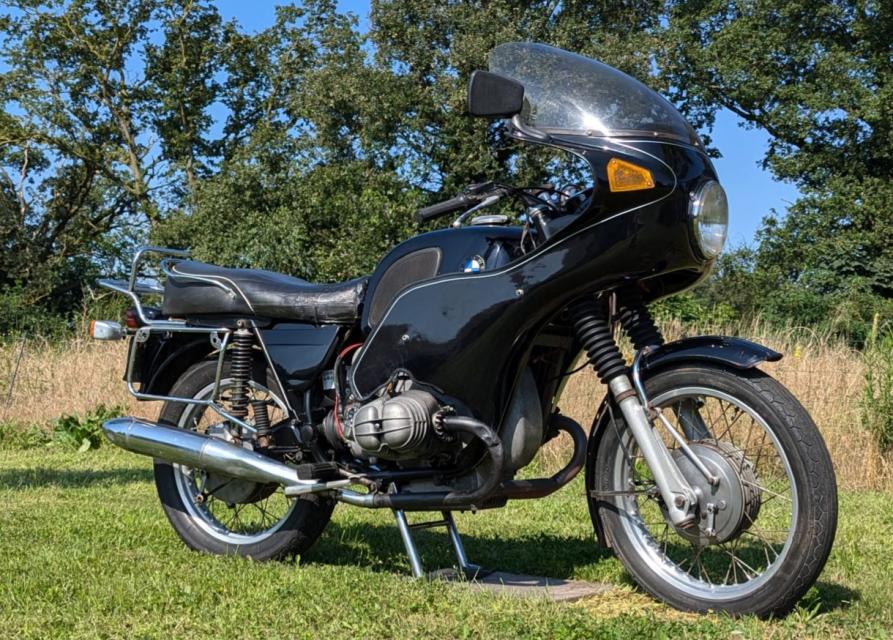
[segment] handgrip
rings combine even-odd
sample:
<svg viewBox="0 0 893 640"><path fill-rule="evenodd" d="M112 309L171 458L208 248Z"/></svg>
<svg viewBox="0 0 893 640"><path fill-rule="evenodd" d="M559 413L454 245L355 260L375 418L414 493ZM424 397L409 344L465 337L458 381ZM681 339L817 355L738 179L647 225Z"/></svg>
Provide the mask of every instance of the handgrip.
<svg viewBox="0 0 893 640"><path fill-rule="evenodd" d="M451 199L422 208L416 211L415 217L418 222L424 222L452 212L465 209L474 204L475 200L467 195L463 194Z"/></svg>

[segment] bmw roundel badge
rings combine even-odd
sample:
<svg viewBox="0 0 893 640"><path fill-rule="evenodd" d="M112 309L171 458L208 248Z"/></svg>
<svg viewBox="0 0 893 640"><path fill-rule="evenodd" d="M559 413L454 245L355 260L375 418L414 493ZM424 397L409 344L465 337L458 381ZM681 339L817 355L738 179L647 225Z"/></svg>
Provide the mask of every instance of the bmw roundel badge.
<svg viewBox="0 0 893 640"><path fill-rule="evenodd" d="M463 271L466 273L477 273L483 271L485 268L485 261L483 257L479 256L474 256L468 260L465 264Z"/></svg>

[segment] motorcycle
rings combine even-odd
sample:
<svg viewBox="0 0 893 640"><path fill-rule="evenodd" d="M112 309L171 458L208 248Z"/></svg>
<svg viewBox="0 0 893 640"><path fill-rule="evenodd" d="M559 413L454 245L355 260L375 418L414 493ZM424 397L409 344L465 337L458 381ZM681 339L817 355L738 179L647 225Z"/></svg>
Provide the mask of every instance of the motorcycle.
<svg viewBox="0 0 893 640"><path fill-rule="evenodd" d="M447 526L460 570L472 578L481 570L467 559L452 513L502 507L510 500L541 499L567 485L585 468L585 495L598 543L612 550L642 589L678 609L764 615L784 613L814 584L828 557L836 530L837 496L831 459L813 420L788 390L757 367L783 357L772 349L735 337L703 336L666 343L649 312L648 303L691 287L708 275L725 242L728 218L726 195L697 134L670 103L632 77L596 61L539 43L507 43L491 51L488 71L475 71L469 80L468 113L502 121L515 141L563 150L583 161L591 177L589 186L521 188L489 182L472 185L454 198L417 211L420 222L459 213L448 228L417 235L394 248L369 276L337 284L316 284L263 270L224 268L191 260L185 251L146 246L135 255L129 281L105 280L101 284L132 299L125 324L94 320L90 330L95 339L130 339L125 381L135 398L164 402L156 422L128 416L104 423L106 438L123 449L154 458L154 477L162 507L176 533L194 550L266 560L306 552L322 534L336 503L393 511L415 577L425 575L406 512L439 511L443 519L423 524ZM581 355L608 390L589 433L559 411L561 392ZM563 432L574 443L565 466L549 478L517 479L543 445ZM525 207L519 224L481 210L513 198ZM154 271L164 282L139 280L149 257L160 254ZM622 330L635 352L628 363L617 344Z"/></svg>

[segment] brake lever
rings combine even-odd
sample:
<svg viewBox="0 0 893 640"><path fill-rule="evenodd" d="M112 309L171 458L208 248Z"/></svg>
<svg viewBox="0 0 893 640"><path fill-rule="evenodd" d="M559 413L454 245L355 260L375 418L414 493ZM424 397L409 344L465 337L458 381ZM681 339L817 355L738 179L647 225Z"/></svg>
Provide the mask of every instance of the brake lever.
<svg viewBox="0 0 893 640"><path fill-rule="evenodd" d="M465 220L473 213L484 208L488 207L497 202L501 199L502 195L501 193L497 193L486 198L479 203L463 213L451 223L451 227L456 228L461 227Z"/></svg>

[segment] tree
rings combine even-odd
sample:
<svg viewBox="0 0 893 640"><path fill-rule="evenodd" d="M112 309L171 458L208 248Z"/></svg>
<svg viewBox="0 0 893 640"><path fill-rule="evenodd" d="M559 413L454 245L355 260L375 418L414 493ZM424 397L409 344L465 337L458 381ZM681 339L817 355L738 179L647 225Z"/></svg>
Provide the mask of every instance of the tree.
<svg viewBox="0 0 893 640"><path fill-rule="evenodd" d="M166 202L183 192L177 183L182 173L195 175L208 148L201 136L208 124L209 87L220 23L212 4L182 0L70 1L12 0L0 20L0 60L6 68L0 75L0 100L5 108L0 120L0 237L4 246L0 262L0 296L9 295L19 301L16 306L36 312L67 312L78 305L84 285L100 272L114 269L115 261L150 224L157 224L164 215ZM162 32L161 45L150 43L155 28ZM0 331L14 320L0 317Z"/></svg>
<svg viewBox="0 0 893 640"><path fill-rule="evenodd" d="M371 29L363 35L352 17L338 13L335 2L318 0L295 7L278 7L276 24L252 37L231 30L226 37L226 77L220 92L229 112L224 125L223 157L217 174L202 183L194 215L178 215L157 231L157 239L196 247L198 256L229 264L261 266L312 279L330 280L367 273L389 247L413 233L412 209L452 195L471 182L492 179L521 184L539 184L568 164L568 156L510 142L502 124L473 119L465 114L466 80L473 69L486 68L488 50L503 41L537 39L593 54L659 84L649 61L657 35L659 2L635 1L620 9L605 2L511 2L463 3L427 0L372 2Z"/></svg>
<svg viewBox="0 0 893 640"><path fill-rule="evenodd" d="M716 0L673 0L669 3L668 32L658 62L672 85L671 96L693 119L707 123L718 108L728 108L750 126L764 129L772 138L763 163L778 179L794 182L803 195L783 217L767 216L760 234L753 267L765 288L770 311L787 314L795 321L828 320L842 310L870 319L878 304L849 304L851 298L883 300L893 298L893 252L891 206L893 202L893 63L890 35L893 30L893 4L873 0L795 1L746 0L732 3Z"/></svg>

